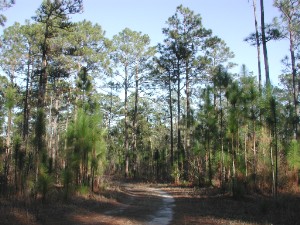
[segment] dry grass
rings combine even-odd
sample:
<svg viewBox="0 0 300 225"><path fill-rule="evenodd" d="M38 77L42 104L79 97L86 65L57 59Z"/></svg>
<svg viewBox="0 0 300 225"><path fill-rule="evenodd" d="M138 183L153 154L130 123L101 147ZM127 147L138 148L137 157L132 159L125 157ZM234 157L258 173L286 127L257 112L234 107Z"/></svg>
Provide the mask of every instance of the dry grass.
<svg viewBox="0 0 300 225"><path fill-rule="evenodd" d="M200 189L184 188L174 188L166 188L176 199L175 216L172 224L176 225L183 224L249 224L296 224L300 224L300 221L298 221L300 209L300 197L297 195L282 195L275 199L271 197L259 195L252 195L246 196L238 200L233 198L227 194L220 194L219 189L209 188Z"/></svg>
<svg viewBox="0 0 300 225"><path fill-rule="evenodd" d="M155 213L162 203L162 199L153 193L149 192L149 185L143 184L135 184L124 187L116 186L101 191L101 193L96 195L74 196L66 202L59 200L60 198L54 195L45 203L28 199L12 198L8 199L0 198L0 225L11 225L16 224L21 225L62 224L60 225L71 224L79 225L88 224L99 224L112 225L127 224L136 225L146 224ZM174 197L175 201L173 220L171 224L175 225L194 224L289 224L300 224L298 220L300 209L300 199L299 195L280 195L276 201L270 197L258 195L247 196L241 199L237 200L226 194L220 194L219 189L209 188L200 189L172 187L164 185L153 185L151 186L168 192Z"/></svg>

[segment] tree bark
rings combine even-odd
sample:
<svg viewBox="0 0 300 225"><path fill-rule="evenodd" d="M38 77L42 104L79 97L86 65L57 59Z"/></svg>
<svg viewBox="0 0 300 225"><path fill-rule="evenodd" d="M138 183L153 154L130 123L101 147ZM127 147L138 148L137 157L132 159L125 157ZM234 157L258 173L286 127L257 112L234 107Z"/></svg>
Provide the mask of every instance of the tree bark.
<svg viewBox="0 0 300 225"><path fill-rule="evenodd" d="M189 67L188 69L189 63L187 59L186 64L186 134L185 149L184 168L184 176L185 180L188 180L189 166L190 147L190 136L191 118L191 114L190 99L189 72Z"/></svg>
<svg viewBox="0 0 300 225"><path fill-rule="evenodd" d="M180 172L182 168L181 167L182 165L181 156L183 156L183 154L184 150L182 148L181 139L181 124L180 126L181 119L180 112L181 114L180 96L181 98L180 91L181 86L180 71L179 62L177 62L177 86L178 84L177 91L177 143L178 161L178 169ZM183 151L182 153L182 149Z"/></svg>
<svg viewBox="0 0 300 225"><path fill-rule="evenodd" d="M294 105L295 115L296 119L294 125L295 123L295 129L294 136L298 141L300 138L300 136L298 132L299 114L298 103L298 94L300 86L299 80L297 78L296 61L295 57L294 38L293 32L291 26L292 26L291 21L290 19L289 21L289 37L290 49L292 72L293 91ZM297 86L298 84L298 88Z"/></svg>
<svg viewBox="0 0 300 225"><path fill-rule="evenodd" d="M169 102L170 118L170 143L171 161L171 166L173 169L174 161L174 148L173 131L174 133L173 128L173 111L172 96L171 79L171 74L169 71L168 82L168 86L169 98Z"/></svg>
<svg viewBox="0 0 300 225"><path fill-rule="evenodd" d="M135 78L135 99L134 108L133 125L133 138L132 143L134 155L134 178L136 174L137 164L137 133L138 121L137 119L138 115L138 111L139 89L139 82L138 65L136 65Z"/></svg>
<svg viewBox="0 0 300 225"><path fill-rule="evenodd" d="M220 132L221 148L221 187L224 188L225 182L225 173L224 156L224 141L223 124L223 113L222 100L222 96L221 87L220 90L220 95L219 99L220 109Z"/></svg>
<svg viewBox="0 0 300 225"><path fill-rule="evenodd" d="M265 70L266 84L267 86L271 85L269 71L269 66L268 57L266 41L265 28L265 23L264 6L264 0L260 0L261 14L261 24L262 40L263 50L264 58Z"/></svg>
<svg viewBox="0 0 300 225"><path fill-rule="evenodd" d="M258 28L257 16L256 9L256 0L253 0L253 9L254 13L255 27L255 32L256 42L257 52L258 68L258 73L259 89L260 94L261 92L262 87L261 76L262 78L261 73L261 63L260 48L260 44Z"/></svg>
<svg viewBox="0 0 300 225"><path fill-rule="evenodd" d="M22 135L25 148L25 152L26 151L27 145L28 134L29 124L29 91L30 73L30 66L31 62L30 61L31 53L29 50L29 58L27 64L27 70L26 85L25 94L24 103L23 120L23 130Z"/></svg>
<svg viewBox="0 0 300 225"><path fill-rule="evenodd" d="M125 117L125 139L124 143L125 147L125 178L128 178L129 174L129 142L128 127L129 129L128 122L128 74L127 67L125 64L125 78L124 82L125 90L125 113L124 111Z"/></svg>

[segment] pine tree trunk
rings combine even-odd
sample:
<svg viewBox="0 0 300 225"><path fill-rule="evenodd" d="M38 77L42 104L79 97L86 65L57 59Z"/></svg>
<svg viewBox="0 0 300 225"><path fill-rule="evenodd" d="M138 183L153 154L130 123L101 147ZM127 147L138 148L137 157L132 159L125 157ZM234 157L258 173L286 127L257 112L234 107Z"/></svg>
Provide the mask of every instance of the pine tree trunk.
<svg viewBox="0 0 300 225"><path fill-rule="evenodd" d="M300 86L300 82L298 78L297 77L296 63L294 45L294 37L291 26L291 21L289 21L289 35L290 49L292 73L293 91L295 118L297 118L294 124L295 125L294 138L298 140L300 139L300 136L298 130L299 117L298 100L298 94ZM298 88L297 86L298 84Z"/></svg>
<svg viewBox="0 0 300 225"><path fill-rule="evenodd" d="M53 152L53 139L54 127L52 115L53 107L53 93L51 92L50 100L49 113L49 118L48 125L50 129L50 135L48 138L46 135L46 139L48 143L48 154L50 158L49 170L50 174L52 172L53 164L52 158Z"/></svg>
<svg viewBox="0 0 300 225"><path fill-rule="evenodd" d="M52 158L53 172L57 175L56 173L57 169L57 159L59 144L59 138L58 125L59 113L58 115L59 105L59 95L57 91L56 94L55 100L55 104L54 109L55 107L55 113L53 121L53 142L52 149L53 147L51 158Z"/></svg>
<svg viewBox="0 0 300 225"><path fill-rule="evenodd" d="M134 169L133 167L134 173L134 177L136 176L137 164L137 135L138 119L137 121L138 113L138 106L139 94L138 96L139 88L139 83L138 70L138 66L136 66L135 77L135 99L134 108L133 125L133 138L132 142L134 158Z"/></svg>
<svg viewBox="0 0 300 225"><path fill-rule="evenodd" d="M129 142L128 127L129 129L128 122L128 75L127 66L125 66L125 79L124 83L125 89L125 113L125 139L124 143L125 147L125 178L128 178L129 176Z"/></svg>
<svg viewBox="0 0 300 225"><path fill-rule="evenodd" d="M244 135L244 155L245 171L245 175L247 179L248 176L248 157L247 153L248 155L247 146L247 140L248 126L246 126L247 128Z"/></svg>
<svg viewBox="0 0 300 225"><path fill-rule="evenodd" d="M266 41L265 28L265 23L264 6L264 0L260 0L261 14L261 25L262 39L263 49L264 59L265 69L266 85L269 86L271 85L270 81L269 70L269 66L268 57Z"/></svg>
<svg viewBox="0 0 300 225"><path fill-rule="evenodd" d="M178 162L178 170L181 171L182 171L182 163L181 158L183 154L182 153L183 150L181 144L181 124L180 126L181 118L181 111L180 106L181 108L180 101L181 103L180 99L181 95L180 94L180 84L181 86L180 73L179 62L177 62L177 86L178 84L177 91L177 144Z"/></svg>
<svg viewBox="0 0 300 225"><path fill-rule="evenodd" d="M236 168L235 157L236 153L234 145L234 134L232 134L231 140L232 156L232 192L234 197L236 194L236 188L237 184L236 177Z"/></svg>
<svg viewBox="0 0 300 225"><path fill-rule="evenodd" d="M11 135L12 119L12 109L8 109L7 124L7 133L6 142L7 154L10 155L11 153Z"/></svg>
<svg viewBox="0 0 300 225"><path fill-rule="evenodd" d="M191 136L190 138L191 128L191 116L190 97L190 85L189 74L188 61L186 61L186 136L185 141L184 168L184 179L187 180L188 180L189 169L190 151L190 142Z"/></svg>
<svg viewBox="0 0 300 225"><path fill-rule="evenodd" d="M220 94L219 103L221 108L220 111L220 132L221 148L221 187L224 188L225 182L225 173L224 156L224 142L223 125L223 114L222 101L222 97L221 88L220 90Z"/></svg>
<svg viewBox="0 0 300 225"><path fill-rule="evenodd" d="M274 161L273 152L273 148L274 147L270 146L270 159L271 163L272 179L272 193L275 198L275 192L276 194L275 189L276 184L275 173ZM272 146L272 143L271 144Z"/></svg>
<svg viewBox="0 0 300 225"><path fill-rule="evenodd" d="M27 72L26 83L25 96L24 103L23 120L23 130L22 135L25 148L25 152L26 154L27 142L28 138L29 122L29 91L30 73L30 60L28 60L27 65ZM31 57L31 53L29 50L29 57Z"/></svg>
<svg viewBox="0 0 300 225"><path fill-rule="evenodd" d="M253 0L253 9L254 13L255 27L255 32L256 42L257 52L258 68L258 73L259 89L260 94L261 92L262 87L261 76L262 78L261 71L261 63L260 48L260 44L258 28L257 16L256 9L256 0Z"/></svg>
<svg viewBox="0 0 300 225"><path fill-rule="evenodd" d="M254 177L254 185L256 189L256 184L257 168L257 156L256 141L256 124L254 119L253 122L253 156L254 154L253 161L253 169L254 173L253 171Z"/></svg>
<svg viewBox="0 0 300 225"><path fill-rule="evenodd" d="M208 130L207 134L208 133L207 137L207 141L208 157L208 173L209 181L209 185L212 185L212 165L211 152L210 139L210 135Z"/></svg>
<svg viewBox="0 0 300 225"><path fill-rule="evenodd" d="M169 103L170 119L170 143L171 161L171 166L173 169L174 161L174 144L173 135L174 137L173 130L173 110L172 97L171 80L171 75L169 72L168 81Z"/></svg>

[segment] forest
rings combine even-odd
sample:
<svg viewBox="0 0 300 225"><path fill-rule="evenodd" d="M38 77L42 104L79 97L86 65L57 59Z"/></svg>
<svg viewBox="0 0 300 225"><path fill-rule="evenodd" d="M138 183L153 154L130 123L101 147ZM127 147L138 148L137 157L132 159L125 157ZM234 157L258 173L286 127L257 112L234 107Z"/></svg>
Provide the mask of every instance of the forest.
<svg viewBox="0 0 300 225"><path fill-rule="evenodd" d="M190 9L181 5L176 8L173 15L166 15L166 25L161 29L165 38L156 46L151 46L150 35L126 28L109 39L100 25L88 21L72 22L69 16L83 12L84 0L44 0L30 20L4 28L0 40L0 159L0 195L4 197L20 196L47 201L56 189L62 192L59 198L67 200L77 193L96 193L104 189L108 178L119 180L170 184L183 187L215 187L222 193L228 193L237 199L249 194L262 194L276 198L282 193L299 193L300 148L299 103L300 79L300 0L273 0L281 15L270 24L265 23L263 1L249 0L253 10L253 33L245 35L245 42L257 49L258 74L249 73L246 65L242 65L239 73L231 73L232 68L237 66L234 62L234 54L228 45L210 29L203 26L201 16ZM289 56L282 55L282 66L286 69L279 77L280 85L275 86L270 82L267 42L285 39L289 42ZM0 0L1 12L19 2ZM4 25L6 19L2 14L0 22Z"/></svg>

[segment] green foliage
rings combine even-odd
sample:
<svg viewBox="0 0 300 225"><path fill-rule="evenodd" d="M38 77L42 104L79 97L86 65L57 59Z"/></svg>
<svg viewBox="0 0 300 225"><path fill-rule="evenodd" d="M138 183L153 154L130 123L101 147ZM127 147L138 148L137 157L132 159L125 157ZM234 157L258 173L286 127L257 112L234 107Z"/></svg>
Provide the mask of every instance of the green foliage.
<svg viewBox="0 0 300 225"><path fill-rule="evenodd" d="M74 177L74 173L70 167L66 167L63 172L62 174L64 189L64 197L66 201L69 197L70 193L74 192L74 185L72 185L72 184Z"/></svg>
<svg viewBox="0 0 300 225"><path fill-rule="evenodd" d="M224 151L222 156L222 152L220 151L218 151L215 156L215 161L217 162L221 162L223 156L223 161L224 165L223 166L227 167L225 168L230 168L232 164L232 160L231 155L228 151Z"/></svg>
<svg viewBox="0 0 300 225"><path fill-rule="evenodd" d="M16 165L18 165L18 169L22 169L22 165L24 164L23 160L24 159L18 158L23 156L20 156L20 154L22 141L21 137L19 135L15 135L13 141L13 147L15 162Z"/></svg>
<svg viewBox="0 0 300 225"><path fill-rule="evenodd" d="M53 178L51 175L50 173L49 175L48 168L43 164L41 164L39 168L38 184L37 185L38 191L42 194L42 198L44 202L46 200L47 195L53 186L54 179Z"/></svg>
<svg viewBox="0 0 300 225"><path fill-rule="evenodd" d="M105 132L101 127L101 115L95 111L92 115L82 109L78 109L76 116L74 120L68 128L66 136L69 148L67 155L68 165L70 168L66 169L65 174L65 184L68 185L73 176L68 169L72 169L75 173L74 177L79 176L83 178L82 182L86 184L87 180L88 174L92 173L92 176L103 170L105 161L106 149L106 145L104 140ZM88 169L90 167L92 171Z"/></svg>
<svg viewBox="0 0 300 225"><path fill-rule="evenodd" d="M78 72L78 77L77 86L78 88L85 92L90 92L92 87L91 81L91 77L89 75L88 77L87 69L86 67L82 67L79 73Z"/></svg>
<svg viewBox="0 0 300 225"><path fill-rule="evenodd" d="M87 68L87 72L92 73L94 77L100 78L100 72L107 71L109 68L110 59L109 55L111 47L111 41L105 37L105 32L99 24L93 24L89 21L84 20L80 22L74 23L74 27L71 32L64 33L60 38L62 43L68 50L69 55L72 56L68 60L68 62L71 66L76 68L80 71L83 66Z"/></svg>
<svg viewBox="0 0 300 225"><path fill-rule="evenodd" d="M33 17L34 20L41 23L45 23L51 29L50 32L54 32L55 29L62 29L69 28L71 24L69 21L69 19L68 15L73 14L79 13L83 10L82 1L83 0L63 0L59 1L47 0L43 0L42 4L41 5L36 12L36 16Z"/></svg>
<svg viewBox="0 0 300 225"><path fill-rule="evenodd" d="M78 188L78 192L79 194L84 196L88 195L90 190L89 186L81 185L83 186L79 186Z"/></svg>
<svg viewBox="0 0 300 225"><path fill-rule="evenodd" d="M18 97L17 94L17 90L13 87L10 85L6 88L5 93L5 105L8 110L12 110L12 109L16 103Z"/></svg>
<svg viewBox="0 0 300 225"><path fill-rule="evenodd" d="M300 145L299 141L295 140L292 140L289 146L287 155L287 159L288 163L291 168L299 170L300 168Z"/></svg>
<svg viewBox="0 0 300 225"><path fill-rule="evenodd" d="M14 3L15 5L15 0L1 0L0 3L0 11L6 10L4 9L11 7ZM3 26L4 26L7 19L3 14L0 14L0 25Z"/></svg>
<svg viewBox="0 0 300 225"><path fill-rule="evenodd" d="M38 109L36 117L35 128L35 137L33 142L36 149L37 153L41 159L44 164L46 164L47 160L45 139L44 139L46 132L46 123L45 118L46 116L43 109Z"/></svg>
<svg viewBox="0 0 300 225"><path fill-rule="evenodd" d="M175 184L179 184L180 180L181 175L182 176L181 172L178 167L177 165L174 165L172 169L171 177L172 175L172 177L175 182Z"/></svg>
<svg viewBox="0 0 300 225"><path fill-rule="evenodd" d="M128 66L137 63L135 62L140 63L136 60L142 59L141 63L145 62L147 58L152 57L155 52L154 48L149 47L150 43L150 39L148 35L144 35L140 32L137 32L132 30L126 27L123 31L113 37L113 45L115 48L114 59L116 63L122 65L127 64Z"/></svg>

